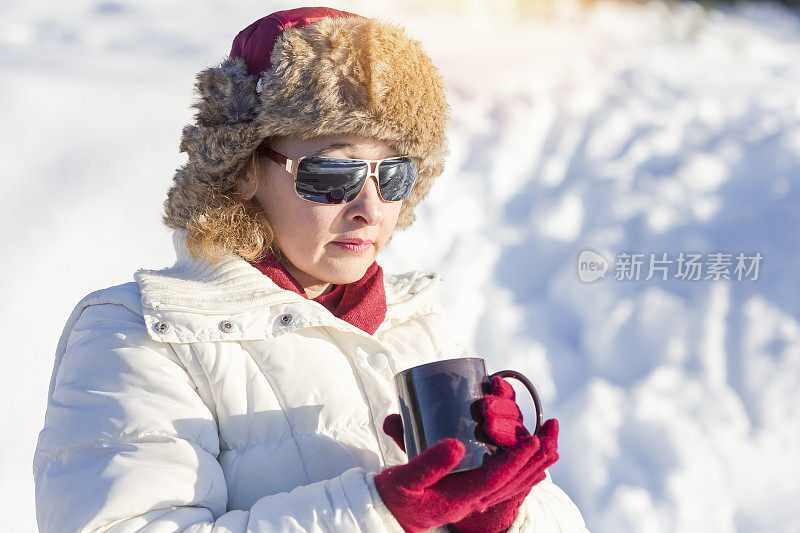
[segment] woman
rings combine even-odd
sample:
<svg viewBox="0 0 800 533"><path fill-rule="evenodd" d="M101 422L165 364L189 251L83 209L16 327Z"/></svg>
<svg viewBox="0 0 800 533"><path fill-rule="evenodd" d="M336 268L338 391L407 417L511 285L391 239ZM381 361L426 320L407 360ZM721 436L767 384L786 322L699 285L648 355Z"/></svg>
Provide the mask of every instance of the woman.
<svg viewBox="0 0 800 533"><path fill-rule="evenodd" d="M196 122L184 128L181 148L190 158L177 172L166 203L165 223L175 229L176 265L165 270L136 272L136 281L92 293L80 302L69 319L58 346L45 421L34 459L38 524L42 531L418 531L444 526L464 531L584 531L582 517L569 498L550 481L545 469L556 460L557 423L549 420L538 439L527 434L509 384L497 379L474 413L487 440L508 446L478 469L443 477L460 461L464 447L453 439L437 444L408 463L402 447L392 375L405 367L464 354L449 334L435 294L442 279L437 274L419 271L386 276L374 260L397 228L407 228L447 156L445 130L449 112L440 76L419 45L398 26L327 8L301 8L269 14L240 32L226 61L199 73Z"/></svg>

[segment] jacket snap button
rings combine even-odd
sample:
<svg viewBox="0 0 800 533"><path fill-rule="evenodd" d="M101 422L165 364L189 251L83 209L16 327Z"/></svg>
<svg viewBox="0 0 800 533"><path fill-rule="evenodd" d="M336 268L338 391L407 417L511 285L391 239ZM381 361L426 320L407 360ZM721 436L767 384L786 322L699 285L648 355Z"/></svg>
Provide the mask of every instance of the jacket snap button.
<svg viewBox="0 0 800 533"><path fill-rule="evenodd" d="M286 314L282 314L279 318L281 325L286 326L290 325L291 324L293 320L293 316L289 313L284 313Z"/></svg>
<svg viewBox="0 0 800 533"><path fill-rule="evenodd" d="M222 332L226 333L230 333L234 330L234 326L232 322L229 320L224 320L219 323L219 328Z"/></svg>
<svg viewBox="0 0 800 533"><path fill-rule="evenodd" d="M170 326L166 323L162 321L160 321L153 325L155 332L161 334L162 334L166 333L169 329Z"/></svg>
<svg viewBox="0 0 800 533"><path fill-rule="evenodd" d="M383 353L374 353L376 354L371 354L368 358L369 363L375 370L380 371L384 369L388 364L388 357Z"/></svg>

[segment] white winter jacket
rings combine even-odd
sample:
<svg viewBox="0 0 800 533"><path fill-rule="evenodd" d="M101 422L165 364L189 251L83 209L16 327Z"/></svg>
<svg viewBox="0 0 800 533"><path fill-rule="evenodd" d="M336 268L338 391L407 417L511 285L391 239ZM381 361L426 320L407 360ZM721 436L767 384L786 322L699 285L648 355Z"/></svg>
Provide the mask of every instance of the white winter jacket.
<svg viewBox="0 0 800 533"><path fill-rule="evenodd" d="M373 476L386 466L404 463L408 458L381 429L385 416L398 411L392 375L401 369L438 359L463 355L463 350L453 341L435 295L442 279L438 274L418 271L384 276L387 302L386 318L373 336L334 316L320 304L275 285L270 278L236 255L214 265L193 260L186 250L181 233L175 233L177 263L161 271L138 271L133 282L94 292L80 302L68 320L57 349L44 424L34 457L37 517L42 532L102 531L195 532L403 531L374 488ZM547 476L530 494L511 529L537 532L586 531L579 510Z"/></svg>

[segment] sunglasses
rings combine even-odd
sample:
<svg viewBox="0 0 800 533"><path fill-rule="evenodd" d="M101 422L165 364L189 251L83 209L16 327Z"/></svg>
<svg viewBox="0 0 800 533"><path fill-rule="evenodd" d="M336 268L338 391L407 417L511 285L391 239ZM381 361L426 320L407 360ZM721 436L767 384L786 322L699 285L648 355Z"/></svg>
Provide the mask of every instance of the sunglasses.
<svg viewBox="0 0 800 533"><path fill-rule="evenodd" d="M379 194L383 201L394 202L408 198L413 192L418 176L418 166L416 161L408 156L403 156L374 160L350 159L310 156L305 156L292 160L266 146L262 146L258 150L277 163L282 165L294 177L296 193L303 199L320 204L341 204L349 202L358 196L367 179L373 176L377 179Z"/></svg>

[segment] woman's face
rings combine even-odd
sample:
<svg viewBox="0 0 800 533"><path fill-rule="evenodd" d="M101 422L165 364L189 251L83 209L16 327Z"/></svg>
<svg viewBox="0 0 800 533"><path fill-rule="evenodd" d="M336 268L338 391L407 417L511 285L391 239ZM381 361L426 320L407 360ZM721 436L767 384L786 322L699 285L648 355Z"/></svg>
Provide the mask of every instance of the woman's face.
<svg viewBox="0 0 800 533"><path fill-rule="evenodd" d="M264 211L274 231L277 244L289 261L283 265L306 290L306 295L312 299L331 290L333 285L347 284L359 280L392 236L403 202L385 202L380 198L375 177L368 179L357 197L348 203L328 205L313 203L299 197L295 192L293 177L283 166L263 157L254 198ZM293 160L303 156L316 155L341 158L380 159L400 155L385 141L352 135L332 135L309 139L301 139L290 137L273 137L270 141L270 148ZM335 243L353 239L371 241L364 251L352 251ZM252 195L254 183L240 182L239 190L246 198Z"/></svg>

